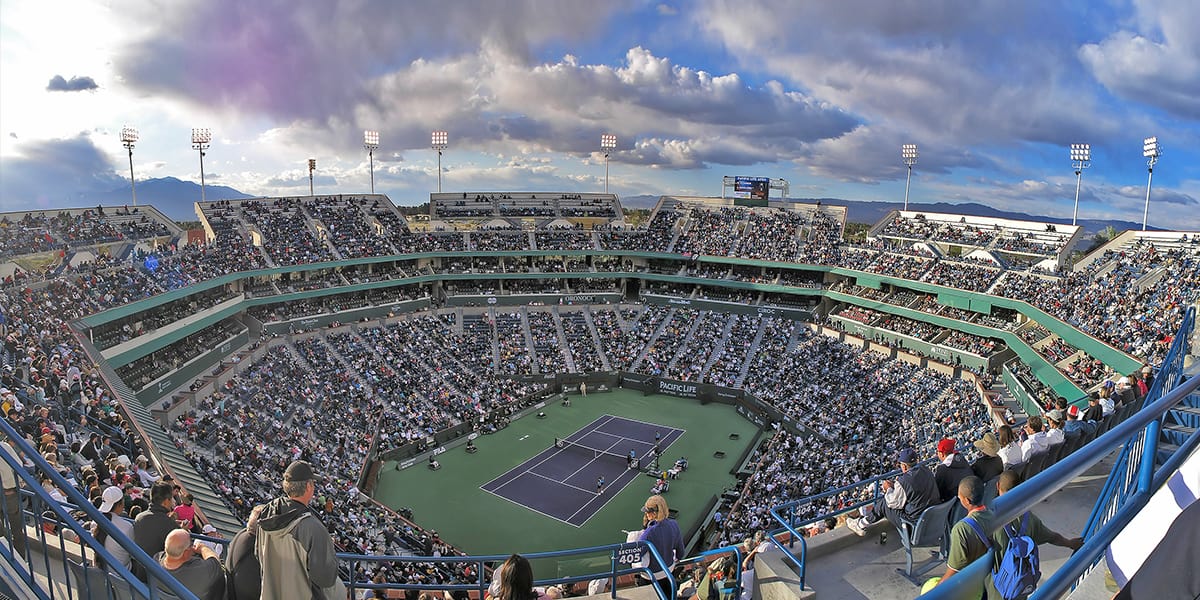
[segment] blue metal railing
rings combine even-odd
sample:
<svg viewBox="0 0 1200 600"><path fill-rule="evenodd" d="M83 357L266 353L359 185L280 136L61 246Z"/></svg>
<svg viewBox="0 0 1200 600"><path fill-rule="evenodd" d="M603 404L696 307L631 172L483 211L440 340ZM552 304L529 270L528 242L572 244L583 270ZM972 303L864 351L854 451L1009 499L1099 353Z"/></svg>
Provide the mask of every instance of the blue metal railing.
<svg viewBox="0 0 1200 600"><path fill-rule="evenodd" d="M779 505L771 509L769 513L782 527L771 532L771 539L775 546L782 550L784 558L795 566L803 590L806 577L807 547L806 539L799 529L838 515L873 504L883 495L881 484L885 480L891 479L899 475L902 471L894 470L885 474ZM802 516L798 514L805 507L827 498L841 496L851 499L849 503L840 503L833 509L814 515ZM790 533L790 540L786 544L776 539L782 533ZM800 544L800 552L797 556L793 549L797 540ZM920 463L927 465L934 463L932 459Z"/></svg>
<svg viewBox="0 0 1200 600"><path fill-rule="evenodd" d="M119 590L136 598L163 598L160 590L165 589L182 600L192 600L197 597L191 593L134 542L117 528L59 473L4 419L0 419L0 432L12 447L34 465L32 471L3 451L0 456L25 486L24 499L29 501L31 509L21 523L7 523L10 536L28 531L24 519L30 518L37 533L36 541L26 539L24 557L15 556L15 546L0 544L0 556L12 565L21 581L39 598L46 600L59 597L56 584L60 583L65 587L67 600L73 600L75 587L80 585L88 597L107 597ZM72 515L71 511L82 512L130 555L132 562L141 566L147 577L147 582L142 582L95 539L89 529L85 527ZM84 579L73 583L72 579L77 577L68 564L69 551L66 531L72 531L80 548ZM107 566L107 572L102 572L104 591L95 594L90 587L98 582L86 576L89 550ZM35 472L48 479L64 493L69 503L61 503L49 496L35 476ZM33 561L38 558L46 584L40 583ZM61 563L63 582L55 582L56 564ZM56 551L61 558L51 561L51 551ZM47 524L55 531L48 536Z"/></svg>
<svg viewBox="0 0 1200 600"><path fill-rule="evenodd" d="M682 560L677 563L678 566L686 566L690 564L706 562L708 558L719 555L732 554L737 567L735 572L739 574L736 578L734 594L733 598L741 598L742 594L742 581L740 575L742 568L743 559L740 546L735 545L731 545L702 552L692 557ZM697 579L697 585L702 580Z"/></svg>
<svg viewBox="0 0 1200 600"><path fill-rule="evenodd" d="M31 509L22 512L22 523L6 523L11 539L31 523L37 532L36 538L27 540L19 561L12 544L0 544L0 557L13 566L19 580L39 599L46 600L62 597L61 587L69 600L77 597L107 597L162 598L164 589L182 600L195 600L196 596L190 592L132 540L121 532L60 474L4 419L0 419L0 432L13 448L33 465L30 469L4 452L0 456L26 487L22 492ZM533 560L607 554L609 569L599 572L537 580L536 585L569 584L607 578L615 599L617 577L644 574L661 600L673 600L677 590L677 582L653 544L638 541L576 549L526 554L526 558ZM474 581L467 583L412 584L400 582L370 583L349 578L348 586L352 591L366 589L477 590L482 598L490 583L486 576L488 564L503 562L509 555L454 557L372 556L351 554L337 554L344 573L355 574L366 564L433 563L444 566L467 565L473 567ZM146 573L148 583L140 580L99 543L73 513L82 513L129 553L132 562ZM46 477L62 490L69 502L56 502L42 486L36 475ZM90 567L89 563L97 559L107 566L107 570ZM228 540L194 536L199 539L225 544ZM68 563L76 560L75 570Z"/></svg>
<svg viewBox="0 0 1200 600"><path fill-rule="evenodd" d="M643 541L629 542L566 550L521 554L531 561L607 553L610 566L608 571L536 580L535 585L571 584L607 578L612 598L616 598L617 577L640 574L645 575L661 600L674 600L678 584L669 569L661 568L665 563L653 545ZM470 583L452 584L445 583L427 584L395 582L373 583L362 581L350 581L347 586L352 593L357 590L475 590L482 599L491 582L486 576L490 563L498 564L509 558L509 554L456 557L383 556L352 554L338 554L339 562L349 566L350 573L359 573L362 566L371 564L420 563L435 563L442 566L466 565L471 567L475 581ZM663 589L655 578L656 573L663 573L667 588ZM647 553L649 557L646 567L637 565Z"/></svg>
<svg viewBox="0 0 1200 600"><path fill-rule="evenodd" d="M1098 563L1108 546L1139 512L1188 455L1200 445L1200 434L1193 434L1175 454L1156 469L1154 465L1161 419L1166 413L1200 388L1200 376L1184 381L1183 361L1195 323L1195 308L1190 308L1143 407L1088 445L1065 457L1024 484L997 499L992 507L995 516L992 522L1000 526L1018 517L1055 493L1089 468L1107 456L1113 447L1123 443L1125 447L1105 486L1089 521L1085 543L1057 571L1045 578L1031 598L1056 598L1065 594ZM977 598L993 559L990 552L946 583L920 597L930 600Z"/></svg>

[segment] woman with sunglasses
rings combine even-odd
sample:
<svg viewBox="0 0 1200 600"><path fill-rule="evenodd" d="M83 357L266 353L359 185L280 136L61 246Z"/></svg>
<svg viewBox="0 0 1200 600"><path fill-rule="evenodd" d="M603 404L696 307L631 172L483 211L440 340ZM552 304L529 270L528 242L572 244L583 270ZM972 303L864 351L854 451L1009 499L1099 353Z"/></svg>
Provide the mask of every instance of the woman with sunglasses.
<svg viewBox="0 0 1200 600"><path fill-rule="evenodd" d="M648 498L641 509L643 514L643 531L639 539L653 545L665 564L650 564L662 590L667 590L666 572L670 570L678 560L685 558L686 551L684 547L681 533L677 522L669 517L669 510L666 500L660 495L653 495Z"/></svg>

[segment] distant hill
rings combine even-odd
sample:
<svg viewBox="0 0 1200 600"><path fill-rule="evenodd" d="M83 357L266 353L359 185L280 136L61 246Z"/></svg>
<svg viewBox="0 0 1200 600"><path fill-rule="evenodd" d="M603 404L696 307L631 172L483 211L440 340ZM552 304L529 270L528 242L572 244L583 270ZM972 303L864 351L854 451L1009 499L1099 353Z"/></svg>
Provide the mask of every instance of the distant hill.
<svg viewBox="0 0 1200 600"><path fill-rule="evenodd" d="M922 211L1045 222L1060 224L1069 224L1070 220L1001 210L977 203L952 204L948 203L910 203L909 209ZM824 204L847 207L847 222L876 224L893 210L900 210L903 204L895 202L879 202L847 200L836 198L791 198L794 202L813 203L820 202ZM1130 229L1140 229L1141 223L1118 220L1102 220L1080 219L1077 223L1084 228L1085 235L1091 235L1102 231L1111 226L1118 231ZM653 208L660 197L652 195L637 195L619 198L624 208Z"/></svg>
<svg viewBox="0 0 1200 600"><path fill-rule="evenodd" d="M197 218L194 211L194 203L201 200L201 186L197 183L171 177L144 180L136 183L138 204L152 204L169 217L178 221L193 221ZM105 192L94 192L83 195L82 206L99 205L125 205L131 203L131 192L128 186ZM205 199L210 200L252 198L252 196L226 186L214 185L205 185Z"/></svg>

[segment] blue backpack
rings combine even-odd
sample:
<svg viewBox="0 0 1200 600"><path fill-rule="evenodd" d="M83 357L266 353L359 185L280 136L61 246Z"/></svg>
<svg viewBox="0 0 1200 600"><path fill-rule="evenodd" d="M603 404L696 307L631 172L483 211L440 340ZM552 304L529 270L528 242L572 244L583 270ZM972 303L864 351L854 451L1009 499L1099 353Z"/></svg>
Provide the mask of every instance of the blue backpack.
<svg viewBox="0 0 1200 600"><path fill-rule="evenodd" d="M996 567L992 570L992 580L996 589L1005 600L1011 600L1026 597L1034 591L1041 576L1038 546L1027 534L1029 514L1027 511L1022 517L1019 530L1013 527L1011 523L1005 525L1005 530L1009 537L1009 541ZM992 549L991 539L985 535L973 518L967 516L965 520L972 528L988 548Z"/></svg>

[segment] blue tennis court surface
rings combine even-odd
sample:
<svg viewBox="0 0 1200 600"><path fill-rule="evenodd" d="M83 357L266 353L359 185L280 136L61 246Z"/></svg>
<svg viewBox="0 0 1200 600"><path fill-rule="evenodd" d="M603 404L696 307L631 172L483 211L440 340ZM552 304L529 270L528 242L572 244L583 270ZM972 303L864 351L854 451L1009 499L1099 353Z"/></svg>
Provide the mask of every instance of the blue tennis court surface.
<svg viewBox="0 0 1200 600"><path fill-rule="evenodd" d="M547 449L482 486L484 490L539 513L577 527L581 526L627 485L638 477L641 471L629 468L625 458L632 449L639 459L644 459L655 446L656 434L661 454L686 431L681 429L610 415L603 415L564 439L572 443L560 448L553 445L553 440L546 440ZM597 479L604 477L605 485L601 491L597 492ZM641 466L645 468L649 462L643 461ZM607 453L598 455L595 451ZM674 462L663 459L664 463Z"/></svg>

